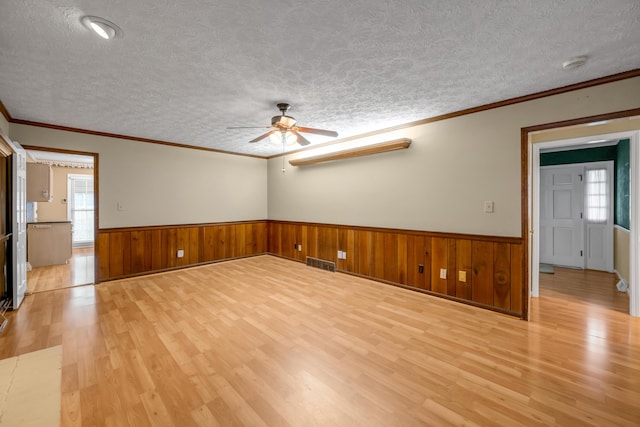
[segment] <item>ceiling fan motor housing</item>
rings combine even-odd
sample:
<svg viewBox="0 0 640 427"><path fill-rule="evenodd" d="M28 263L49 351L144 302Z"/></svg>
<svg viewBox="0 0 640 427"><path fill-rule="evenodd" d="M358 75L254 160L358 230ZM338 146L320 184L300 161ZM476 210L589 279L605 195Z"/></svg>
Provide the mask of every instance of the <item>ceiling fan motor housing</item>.
<svg viewBox="0 0 640 427"><path fill-rule="evenodd" d="M280 115L276 116L272 116L272 126L283 128L287 128L287 129L292 127L296 124L296 120L292 117L284 115Z"/></svg>

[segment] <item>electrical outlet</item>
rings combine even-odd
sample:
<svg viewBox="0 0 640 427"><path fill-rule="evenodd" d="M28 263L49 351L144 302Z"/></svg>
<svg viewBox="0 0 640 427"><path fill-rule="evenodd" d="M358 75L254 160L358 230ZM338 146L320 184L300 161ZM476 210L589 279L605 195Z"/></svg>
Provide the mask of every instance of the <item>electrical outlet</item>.
<svg viewBox="0 0 640 427"><path fill-rule="evenodd" d="M297 249L300 253L302 250L302 245L300 244L297 245Z"/></svg>
<svg viewBox="0 0 640 427"><path fill-rule="evenodd" d="M484 201L484 212L487 213L493 213L494 211L494 202L492 201Z"/></svg>
<svg viewBox="0 0 640 427"><path fill-rule="evenodd" d="M124 205L120 202L118 202L117 205L117 211L124 211L125 209Z"/></svg>
<svg viewBox="0 0 640 427"><path fill-rule="evenodd" d="M443 268L441 268L440 271L440 279L447 279L447 270Z"/></svg>
<svg viewBox="0 0 640 427"><path fill-rule="evenodd" d="M177 252L177 258L183 258L184 256L184 251L183 249L179 249Z"/></svg>
<svg viewBox="0 0 640 427"><path fill-rule="evenodd" d="M418 272L421 274L425 273L424 272L424 266L423 264L419 264L418 267Z"/></svg>
<svg viewBox="0 0 640 427"><path fill-rule="evenodd" d="M463 283L467 281L467 276L466 271L459 271L458 280L459 282L463 282Z"/></svg>

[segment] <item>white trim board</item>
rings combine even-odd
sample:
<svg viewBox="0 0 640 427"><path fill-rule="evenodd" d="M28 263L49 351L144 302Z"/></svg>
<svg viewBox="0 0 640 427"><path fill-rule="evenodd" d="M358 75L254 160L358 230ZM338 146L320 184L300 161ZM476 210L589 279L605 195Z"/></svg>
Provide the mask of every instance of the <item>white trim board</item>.
<svg viewBox="0 0 640 427"><path fill-rule="evenodd" d="M528 148L530 155L528 167L528 177L530 184L528 197L530 209L529 216L529 227L531 239L531 249L529 259L530 270L529 283L530 295L535 298L539 296L539 256L540 244L539 240L540 218L539 208L540 204L540 156L541 150L551 149L561 147L572 147L586 144L594 139L615 140L630 139L630 228L630 268L629 289L630 303L629 312L631 316L640 317L640 284L639 280L640 268L640 234L637 229L640 225L638 219L640 212L640 146L640 130L592 136L536 143L529 141Z"/></svg>

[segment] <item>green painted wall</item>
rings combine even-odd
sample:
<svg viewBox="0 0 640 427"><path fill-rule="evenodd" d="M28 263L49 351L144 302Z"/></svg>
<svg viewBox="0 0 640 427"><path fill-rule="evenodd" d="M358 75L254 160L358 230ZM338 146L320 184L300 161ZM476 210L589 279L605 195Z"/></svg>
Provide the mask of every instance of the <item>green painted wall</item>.
<svg viewBox="0 0 640 427"><path fill-rule="evenodd" d="M617 145L617 155L615 163L615 199L614 212L615 224L630 230L630 139L623 139Z"/></svg>
<svg viewBox="0 0 640 427"><path fill-rule="evenodd" d="M612 160L615 161L617 156L617 145L612 145L610 146L598 147L587 149L583 149L546 153L542 153L540 156L540 165L543 166L558 165L578 163L583 163Z"/></svg>
<svg viewBox="0 0 640 427"><path fill-rule="evenodd" d="M614 216L615 224L630 229L630 207L629 200L630 188L629 184L630 180L630 139L619 140L617 145L548 153L542 153L540 156L540 165L545 166L605 161L614 160Z"/></svg>

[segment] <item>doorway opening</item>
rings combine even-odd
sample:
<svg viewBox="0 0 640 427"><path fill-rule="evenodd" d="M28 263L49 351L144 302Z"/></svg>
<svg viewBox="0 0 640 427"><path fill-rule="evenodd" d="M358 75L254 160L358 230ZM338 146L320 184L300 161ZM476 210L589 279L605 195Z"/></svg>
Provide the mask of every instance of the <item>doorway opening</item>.
<svg viewBox="0 0 640 427"><path fill-rule="evenodd" d="M27 156L27 260L28 264L27 283L27 293L34 293L95 283L96 272L95 253L95 245L97 225L97 154L35 147L25 147ZM36 169L44 169L44 177L41 183L37 173L28 173Z"/></svg>
<svg viewBox="0 0 640 427"><path fill-rule="evenodd" d="M534 298L539 297L541 264L553 243L549 243L553 238L553 232L549 232L548 224L545 225L545 202L541 197L541 188L545 185L544 180L550 179L541 164L541 156L544 152L582 149L599 144L611 144L626 140L628 145L628 163L626 211L626 224L620 225L620 219L616 211L612 232L602 230L602 217L613 216L612 206L600 203L602 193L614 191L609 183L598 185L588 190L583 186L581 191L593 191L592 205L578 203L583 215L593 215L591 230L587 220L585 230L572 237L564 229L557 233L560 237L564 233L566 238L560 244L560 249L573 250L572 245L583 251L583 255L588 256L588 250L608 250L608 245L612 246L615 257L613 270L601 259L594 262L595 270L616 271L620 280L618 284L628 285L629 301L629 313L633 316L640 316L640 286L638 282L638 225L637 220L640 189L637 183L640 158L638 151L639 131L626 131L585 137L538 142L534 142L529 134L528 150L530 159L528 176L531 184L529 188L529 225L531 232L529 265L530 295ZM587 178L588 169L582 168L582 179L592 179L593 183L602 184L602 165L597 165ZM584 257L579 260L578 268L590 268ZM626 243L619 244L617 236L626 236ZM584 246L589 244L588 232L592 232L590 243L598 243L593 247ZM562 207L567 208L568 195L563 206L560 200ZM580 171L575 170L575 176L580 175ZM619 271L626 267L627 271ZM547 244L546 248L540 247ZM576 240L570 241L570 237Z"/></svg>

